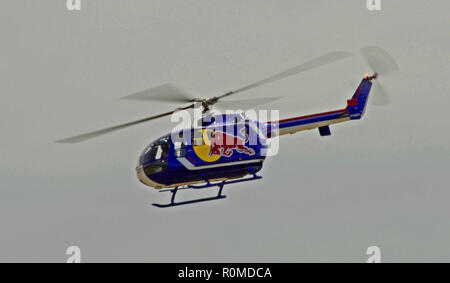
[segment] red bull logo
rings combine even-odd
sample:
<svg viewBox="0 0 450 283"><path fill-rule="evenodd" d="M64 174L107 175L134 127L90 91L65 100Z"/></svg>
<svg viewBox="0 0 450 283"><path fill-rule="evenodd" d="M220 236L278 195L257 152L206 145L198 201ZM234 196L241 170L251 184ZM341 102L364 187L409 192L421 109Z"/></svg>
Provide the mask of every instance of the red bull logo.
<svg viewBox="0 0 450 283"><path fill-rule="evenodd" d="M250 155L254 155L255 151L251 148L245 145L248 141L248 135L245 128L240 131L243 137L236 136L223 132L214 132L211 137L210 144L210 150L208 154L210 156L221 156L230 157L233 153L235 151L240 153L244 153Z"/></svg>

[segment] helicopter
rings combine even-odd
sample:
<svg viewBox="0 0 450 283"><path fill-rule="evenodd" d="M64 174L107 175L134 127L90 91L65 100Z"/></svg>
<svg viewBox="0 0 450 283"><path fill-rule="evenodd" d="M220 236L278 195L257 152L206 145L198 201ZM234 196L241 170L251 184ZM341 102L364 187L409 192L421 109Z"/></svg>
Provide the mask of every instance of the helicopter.
<svg viewBox="0 0 450 283"><path fill-rule="evenodd" d="M213 105L230 103L250 107L264 104L280 98L262 98L246 100L222 101L227 97L306 71L353 56L350 52L334 51L308 61L295 67L222 95L208 98L193 98L173 85L168 84L138 92L123 98L131 100L185 103L189 104L161 114L56 141L60 143L77 143L132 126L192 109L201 111L201 116L194 126L175 130L159 138L146 147L139 158L136 173L140 182L161 192L171 192L171 198L168 204L153 203L154 207L163 208L216 200L225 198L223 191L224 185L253 181L262 179L260 172L270 149L270 141L277 137L306 130L318 129L320 136L331 136L330 125L360 119L364 116L372 85L379 76L377 69L381 70L384 75L397 70L397 66L394 60L385 50L378 47L365 47L360 50L371 68L375 69L373 74L366 73L351 98L347 100L345 107L337 110L272 121L261 121L249 119L242 113L213 115L211 109ZM179 190L199 190L218 186L218 192L216 196L178 202L174 200ZM388 101L382 87L379 87L379 94L384 103Z"/></svg>

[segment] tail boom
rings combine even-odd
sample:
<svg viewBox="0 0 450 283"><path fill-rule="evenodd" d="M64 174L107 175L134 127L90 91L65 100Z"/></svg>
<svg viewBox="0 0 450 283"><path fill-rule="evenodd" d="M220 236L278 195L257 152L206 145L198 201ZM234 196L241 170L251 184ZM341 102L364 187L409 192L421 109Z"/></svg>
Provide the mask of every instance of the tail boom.
<svg viewBox="0 0 450 283"><path fill-rule="evenodd" d="M273 121L268 123L270 128L275 129L278 124L278 135L291 134L301 131L319 128L320 135L330 135L329 125L357 119L361 119L364 115L369 95L372 85L371 80L376 78L376 74L372 76L366 75L361 82L351 99L347 100L347 107L342 109L326 112L303 116L281 120L277 122Z"/></svg>

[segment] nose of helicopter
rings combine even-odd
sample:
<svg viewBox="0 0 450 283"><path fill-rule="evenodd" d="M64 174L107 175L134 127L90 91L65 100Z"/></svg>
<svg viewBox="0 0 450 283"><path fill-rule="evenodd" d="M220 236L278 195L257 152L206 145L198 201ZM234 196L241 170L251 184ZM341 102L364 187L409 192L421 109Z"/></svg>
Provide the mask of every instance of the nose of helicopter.
<svg viewBox="0 0 450 283"><path fill-rule="evenodd" d="M140 181L145 184L147 183L147 181L148 177L146 176L142 165L138 165L136 169L136 173L139 180Z"/></svg>
<svg viewBox="0 0 450 283"><path fill-rule="evenodd" d="M142 165L139 165L136 169L137 176L140 182L150 187L157 188L161 188L165 186L152 180L146 173Z"/></svg>
<svg viewBox="0 0 450 283"><path fill-rule="evenodd" d="M149 157L150 153L148 149L139 157L137 164L136 171L136 172L138 180L145 185L152 187L157 187L158 183L157 185L153 180L152 181L148 173L152 173L150 172L145 172L150 170L145 170L144 166L145 162L148 162L151 158Z"/></svg>

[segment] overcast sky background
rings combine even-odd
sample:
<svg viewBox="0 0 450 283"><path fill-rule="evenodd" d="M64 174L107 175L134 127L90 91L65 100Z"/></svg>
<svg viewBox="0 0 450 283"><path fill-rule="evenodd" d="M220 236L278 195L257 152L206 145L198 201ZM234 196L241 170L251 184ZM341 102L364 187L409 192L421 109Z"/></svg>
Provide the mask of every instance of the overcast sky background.
<svg viewBox="0 0 450 283"><path fill-rule="evenodd" d="M450 56L449 1L382 0L382 12L368 12L365 0L326 1L200 0L140 1L82 0L82 11L68 12L64 1L2 1L0 12L0 94L0 261L66 261L65 249L73 244L81 247L82 261L211 262L316 262L367 261L366 249L373 245L381 247L382 261L450 261L449 189L450 137L448 114L450 99ZM124 96L143 89L171 82L198 96L218 95L334 50L354 52L352 58L243 93L235 99L278 96L286 97L270 105L283 118L341 108L353 93L367 68L358 52L360 48L369 45L381 46L395 57L401 70L399 74L382 80L393 102L385 107L369 106L363 120L332 126L332 137L321 138L316 130L281 137L280 154L267 160L261 173L265 177L260 181L226 187L227 199L198 205L161 210L149 205L153 201L165 202L171 197L139 184L134 169L142 149L153 140L171 130L169 119L162 119L76 145L55 144L55 140L172 109L173 105L118 100ZM195 196L184 191L180 199ZM215 194L215 188L201 194Z"/></svg>

